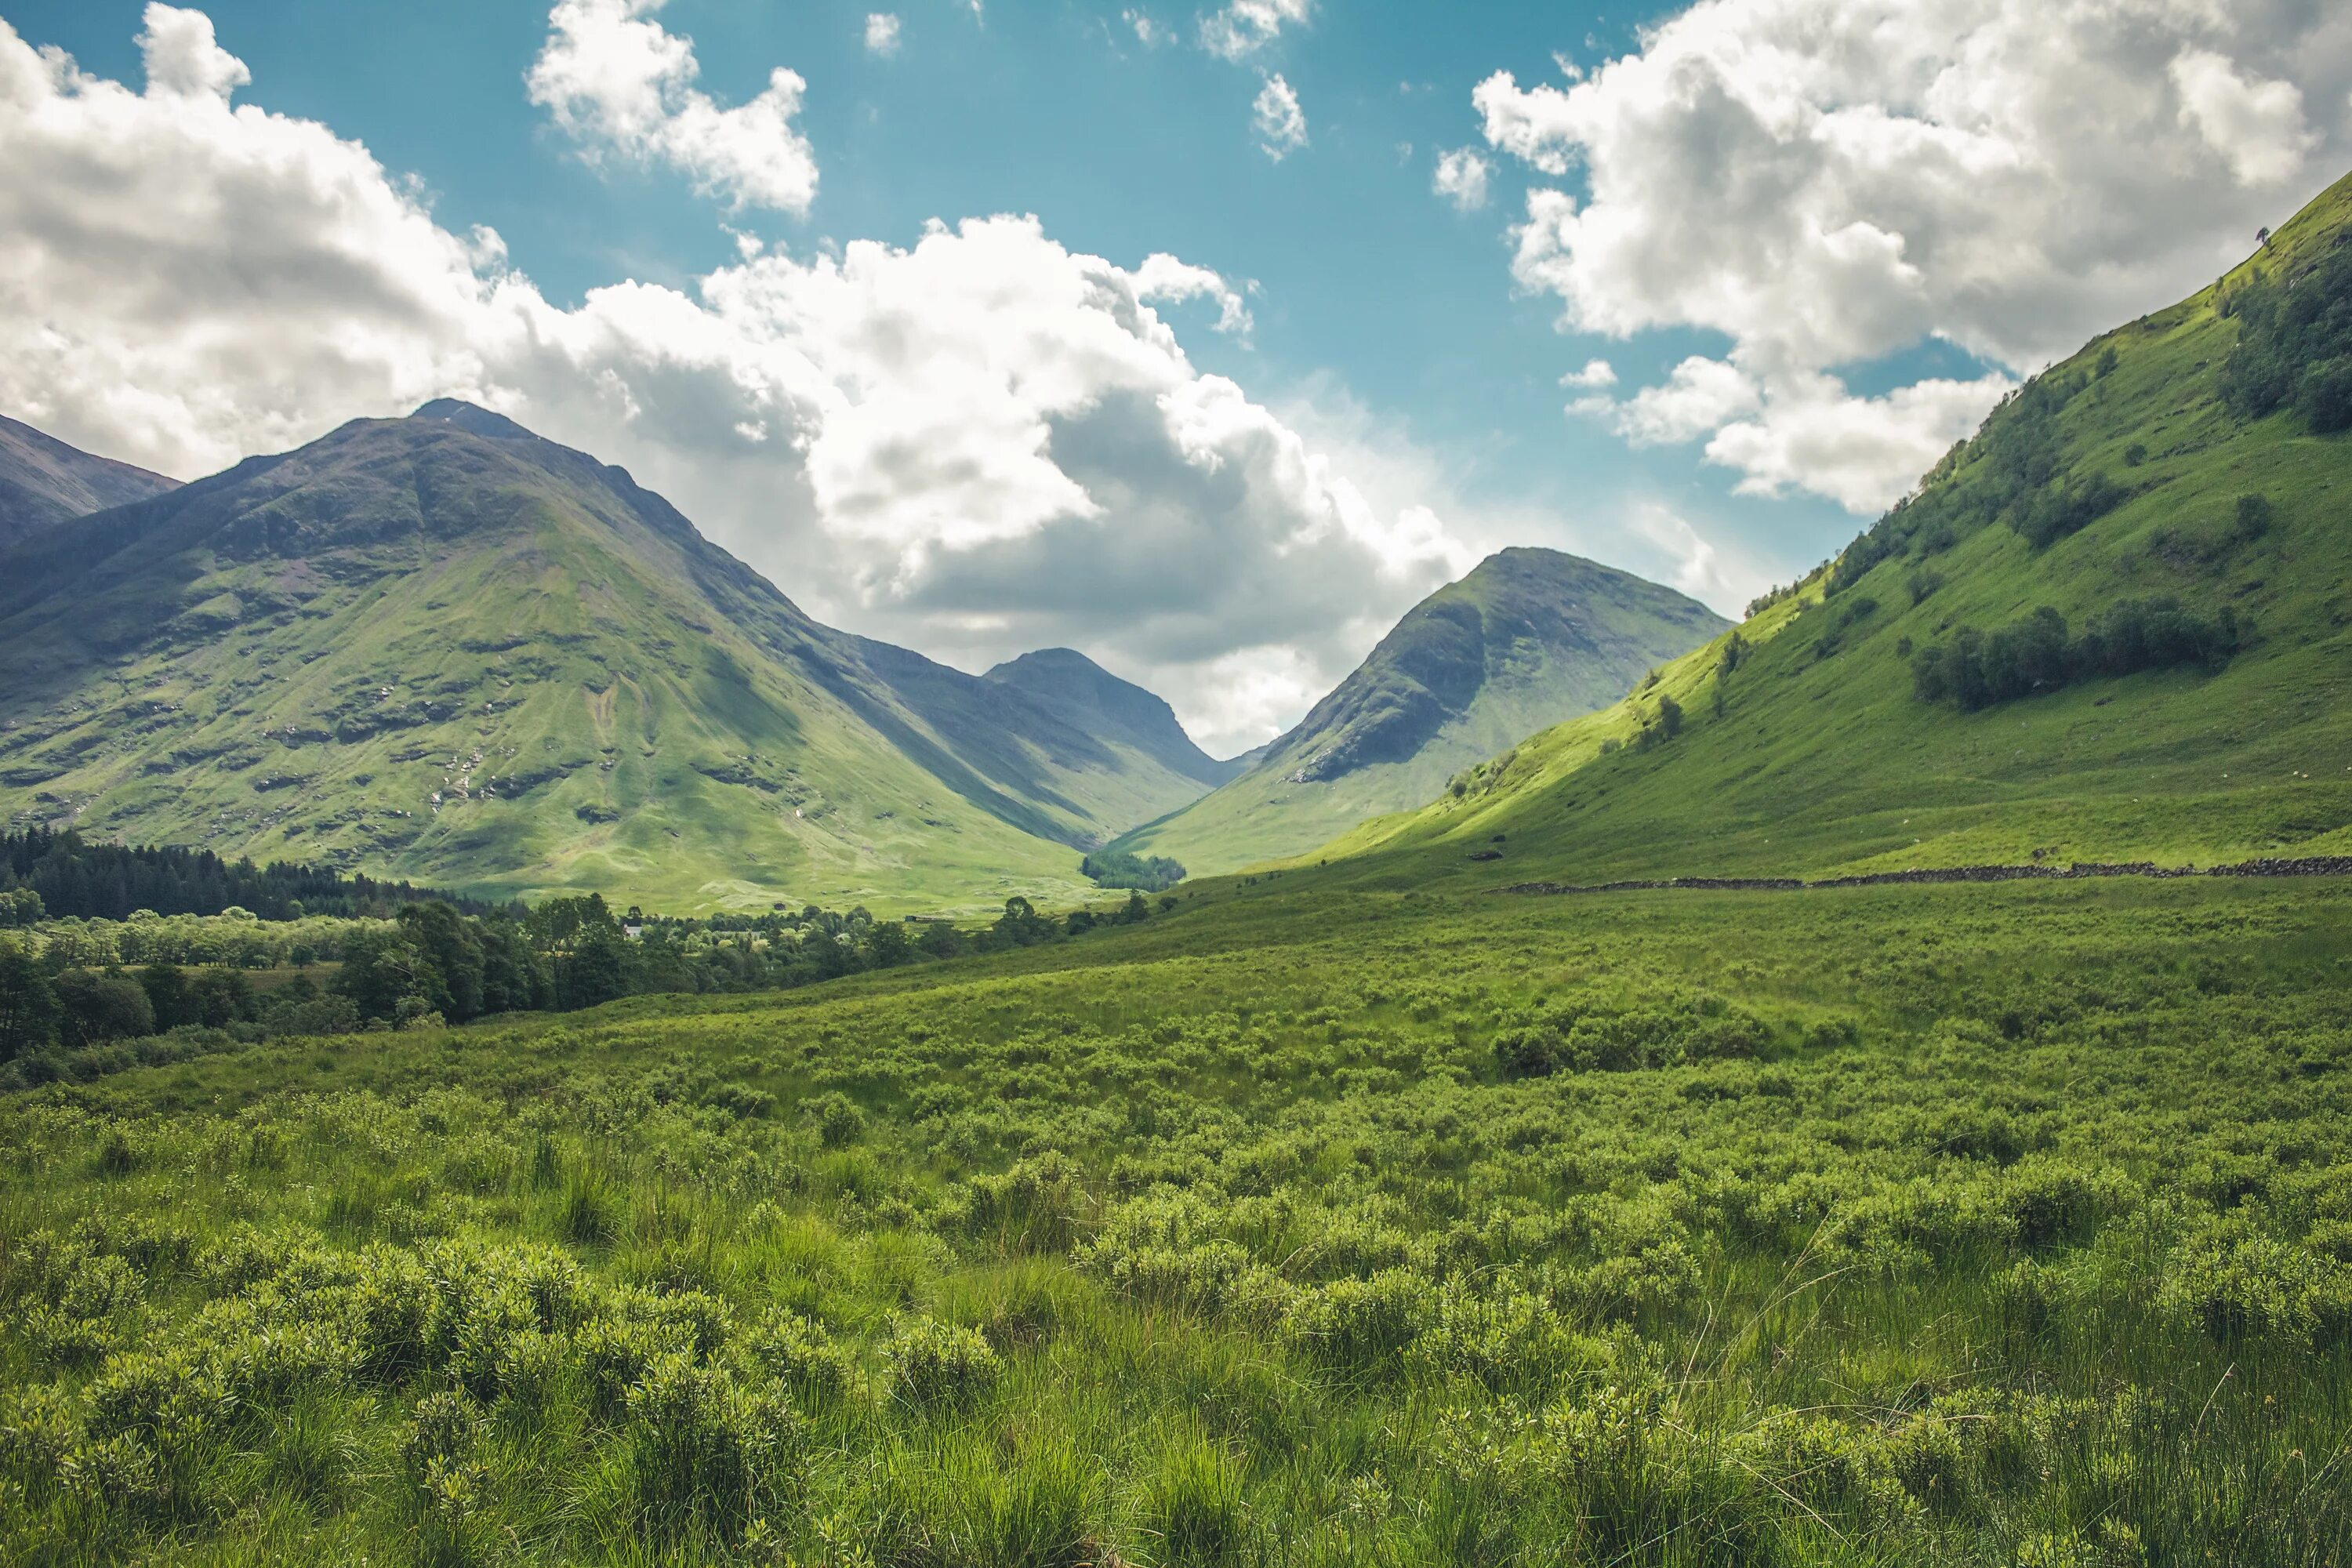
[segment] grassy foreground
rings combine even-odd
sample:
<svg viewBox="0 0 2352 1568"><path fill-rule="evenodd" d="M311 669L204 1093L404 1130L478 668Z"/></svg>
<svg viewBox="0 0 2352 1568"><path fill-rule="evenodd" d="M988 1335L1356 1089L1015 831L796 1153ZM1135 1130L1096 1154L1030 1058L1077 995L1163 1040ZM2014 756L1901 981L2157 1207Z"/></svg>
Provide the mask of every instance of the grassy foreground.
<svg viewBox="0 0 2352 1568"><path fill-rule="evenodd" d="M1222 894L1094 941L732 1001L637 1000L568 1019L290 1043L10 1097L0 1119L0 1561L890 1563L2326 1564L2352 1552L2352 887L2332 882L1886 888L1773 898L1672 893L1549 900L1327 894L1303 874Z"/></svg>

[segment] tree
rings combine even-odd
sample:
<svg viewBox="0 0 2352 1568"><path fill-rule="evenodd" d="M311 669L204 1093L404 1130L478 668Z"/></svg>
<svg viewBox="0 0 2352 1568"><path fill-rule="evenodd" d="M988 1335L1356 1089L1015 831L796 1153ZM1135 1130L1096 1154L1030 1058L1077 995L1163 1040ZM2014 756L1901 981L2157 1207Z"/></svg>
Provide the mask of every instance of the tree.
<svg viewBox="0 0 2352 1568"><path fill-rule="evenodd" d="M47 1048L56 1041L59 1019L59 1004L50 983L28 951L13 941L0 941L0 1062Z"/></svg>
<svg viewBox="0 0 2352 1568"><path fill-rule="evenodd" d="M142 1037L155 1032L155 1015L146 993L138 982L120 973L77 970L59 974L54 985L60 1009L59 1038L66 1047L77 1048L115 1040Z"/></svg>
<svg viewBox="0 0 2352 1568"><path fill-rule="evenodd" d="M872 928L866 942L868 960L875 968L886 968L907 963L911 956L911 950L902 923L882 923Z"/></svg>
<svg viewBox="0 0 2352 1568"><path fill-rule="evenodd" d="M1118 917L1123 923L1132 924L1142 923L1149 918L1149 910L1140 889L1130 891L1129 898Z"/></svg>
<svg viewBox="0 0 2352 1568"><path fill-rule="evenodd" d="M354 933L343 942L342 967L333 982L333 991L350 998L364 1018L390 1019L398 1016L402 1001L412 999L429 1007L429 998L443 989L429 960L404 928L394 925Z"/></svg>
<svg viewBox="0 0 2352 1568"><path fill-rule="evenodd" d="M155 1029L160 1032L200 1020L190 1005L188 982L184 972L173 963L149 963L140 973L139 980L150 1001Z"/></svg>
<svg viewBox="0 0 2352 1568"><path fill-rule="evenodd" d="M408 905L400 910L396 923L426 960L431 975L419 994L433 1010L439 1012L450 1022L461 1022L479 1016L483 1009L484 952L477 925L447 904L430 902Z"/></svg>
<svg viewBox="0 0 2352 1568"><path fill-rule="evenodd" d="M1682 726L1684 715L1681 706L1669 696L1662 694L1659 699L1658 726L1667 740L1677 735Z"/></svg>
<svg viewBox="0 0 2352 1568"><path fill-rule="evenodd" d="M925 956L935 959L945 959L961 955L968 945L961 932L952 924L943 920L927 922L917 945Z"/></svg>

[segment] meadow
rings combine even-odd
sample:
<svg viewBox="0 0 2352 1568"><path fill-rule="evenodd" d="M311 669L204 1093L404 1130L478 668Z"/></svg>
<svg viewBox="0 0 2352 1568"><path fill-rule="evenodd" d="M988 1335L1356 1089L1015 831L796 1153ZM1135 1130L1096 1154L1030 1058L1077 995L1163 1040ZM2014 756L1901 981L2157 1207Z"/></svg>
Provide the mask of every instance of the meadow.
<svg viewBox="0 0 2352 1568"><path fill-rule="evenodd" d="M0 1109L0 1560L15 1563L1228 1563L2333 1564L2352 1546L2352 886L2130 882L1542 899L1341 893L1297 872L1195 894L1143 924L1060 943L739 998L633 998L585 1014L299 1041L8 1094Z"/></svg>

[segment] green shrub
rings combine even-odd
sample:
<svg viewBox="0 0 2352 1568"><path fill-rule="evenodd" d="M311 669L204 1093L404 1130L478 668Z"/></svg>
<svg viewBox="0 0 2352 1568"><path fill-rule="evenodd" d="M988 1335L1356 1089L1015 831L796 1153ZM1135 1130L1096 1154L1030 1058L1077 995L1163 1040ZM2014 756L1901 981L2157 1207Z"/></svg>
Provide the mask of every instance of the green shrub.
<svg viewBox="0 0 2352 1568"><path fill-rule="evenodd" d="M697 1363L680 1352L656 1356L626 1394L628 1457L640 1526L657 1537L674 1539L698 1529L728 1541L739 1539L749 1521L794 1492L798 1482L798 1427L780 1384L744 1388L721 1368Z"/></svg>
<svg viewBox="0 0 2352 1568"><path fill-rule="evenodd" d="M915 1319L901 1326L884 1349L893 1374L893 1393L903 1402L919 1409L951 1409L966 1407L985 1397L993 1388L1003 1370L999 1357L977 1331L948 1325L929 1319Z"/></svg>
<svg viewBox="0 0 2352 1568"><path fill-rule="evenodd" d="M790 1310L773 1310L748 1335L744 1349L756 1364L787 1386L805 1408L820 1408L838 1402L848 1394L856 1380L856 1365L853 1354L834 1341L822 1326Z"/></svg>

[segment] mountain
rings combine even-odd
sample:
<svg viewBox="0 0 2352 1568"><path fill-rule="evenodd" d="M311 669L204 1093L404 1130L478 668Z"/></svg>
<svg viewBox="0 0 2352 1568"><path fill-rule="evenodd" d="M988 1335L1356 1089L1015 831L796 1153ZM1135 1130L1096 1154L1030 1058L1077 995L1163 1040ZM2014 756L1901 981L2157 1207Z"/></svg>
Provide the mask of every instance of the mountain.
<svg viewBox="0 0 2352 1568"><path fill-rule="evenodd" d="M1462 795L1346 834L1316 858L1357 858L1346 874L1415 887L1443 879L1589 881L1624 877L1819 875L2000 863L2152 860L2170 864L2352 852L2352 177L2321 196L2213 288L2102 336L2026 386L1834 562L1613 710L1557 728L1475 770ZM1657 720L1663 695L1685 716L1671 739Z"/></svg>
<svg viewBox="0 0 2352 1568"><path fill-rule="evenodd" d="M404 420L359 420L296 452L263 458L27 542L0 565L0 804L13 822L72 823L95 835L310 860L500 897L584 889L677 910L806 901L897 910L983 909L1011 895L1075 897L1081 851L1206 789L1118 732L1098 739L1073 707L822 626L627 475L469 405L440 402Z"/></svg>
<svg viewBox="0 0 2352 1568"><path fill-rule="evenodd" d="M85 453L16 420L0 416L0 552L58 523L89 513L141 500L177 487L177 481L132 466Z"/></svg>
<svg viewBox="0 0 2352 1568"><path fill-rule="evenodd" d="M1171 707L1159 696L1110 674L1080 653L1062 647L1031 652L991 668L984 679L1020 691L1071 723L1129 749L1181 779L1211 789L1239 774L1244 765L1239 759L1221 763L1202 751L1183 730Z"/></svg>
<svg viewBox="0 0 2352 1568"><path fill-rule="evenodd" d="M1538 548L1499 552L1410 611L1356 670L1237 778L1182 810L1119 838L1116 848L1177 859L1196 875L1300 853L1364 818L1397 811L1437 795L1456 771L1563 719L1612 703L1654 667L1700 644L1729 624L1703 605L1670 589L1574 556Z"/></svg>

